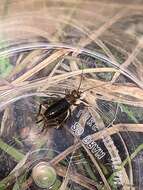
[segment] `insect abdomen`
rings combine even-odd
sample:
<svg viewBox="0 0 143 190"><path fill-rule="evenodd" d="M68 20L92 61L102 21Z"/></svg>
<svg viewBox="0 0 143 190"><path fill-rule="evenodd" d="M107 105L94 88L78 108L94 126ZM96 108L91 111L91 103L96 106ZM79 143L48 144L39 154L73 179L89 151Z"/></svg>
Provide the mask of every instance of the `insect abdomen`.
<svg viewBox="0 0 143 190"><path fill-rule="evenodd" d="M57 117L63 113L65 113L70 107L70 103L65 99L67 98L64 98L58 101L52 105L46 110L44 114L45 116L48 120L57 118Z"/></svg>

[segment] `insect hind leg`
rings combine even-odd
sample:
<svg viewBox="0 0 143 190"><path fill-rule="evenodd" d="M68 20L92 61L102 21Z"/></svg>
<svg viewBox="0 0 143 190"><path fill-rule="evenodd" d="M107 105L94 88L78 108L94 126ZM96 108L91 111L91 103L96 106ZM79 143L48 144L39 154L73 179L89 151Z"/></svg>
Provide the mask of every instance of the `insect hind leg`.
<svg viewBox="0 0 143 190"><path fill-rule="evenodd" d="M64 124L68 118L70 115L71 117L71 109L68 110L68 111L63 114L65 115L62 115L61 119L62 118L60 122L59 121L59 125L57 129L58 129L62 128ZM68 114L68 112L69 112L69 113Z"/></svg>
<svg viewBox="0 0 143 190"><path fill-rule="evenodd" d="M41 113L42 108L42 104L40 104L39 109L37 115L37 117L39 117Z"/></svg>

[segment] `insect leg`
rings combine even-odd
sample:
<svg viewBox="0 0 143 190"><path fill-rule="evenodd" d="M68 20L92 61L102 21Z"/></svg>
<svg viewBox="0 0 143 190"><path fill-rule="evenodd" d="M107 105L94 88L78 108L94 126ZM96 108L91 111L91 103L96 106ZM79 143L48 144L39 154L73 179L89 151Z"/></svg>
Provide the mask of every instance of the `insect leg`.
<svg viewBox="0 0 143 190"><path fill-rule="evenodd" d="M45 128L45 123L44 125L40 131L39 133L43 133L46 127Z"/></svg>
<svg viewBox="0 0 143 190"><path fill-rule="evenodd" d="M46 101L41 103L43 104L42 105L45 110L49 107L49 103L48 105Z"/></svg>
<svg viewBox="0 0 143 190"><path fill-rule="evenodd" d="M43 132L46 134L48 127L48 123L46 122L44 122L44 125L41 130L40 133L44 133Z"/></svg>
<svg viewBox="0 0 143 190"><path fill-rule="evenodd" d="M79 104L74 103L73 105L75 106L79 106Z"/></svg>
<svg viewBox="0 0 143 190"><path fill-rule="evenodd" d="M38 118L40 116L44 117L43 116L41 113L42 108L42 104L40 104L38 113L37 114L36 118ZM38 120L39 119L35 119L37 120L36 123L36 124L41 122L43 119L42 117L42 119Z"/></svg>
<svg viewBox="0 0 143 190"><path fill-rule="evenodd" d="M43 114L41 112L42 108L42 104L40 104L38 112L36 118L39 118L37 117L42 116L42 119L36 121L36 123L41 123L39 122L43 121Z"/></svg>
<svg viewBox="0 0 143 190"><path fill-rule="evenodd" d="M71 109L69 109L67 113L67 110L64 114L63 116L62 114L62 118L60 122L58 127L56 128L58 129L62 127L63 127L64 121L65 123L68 118L70 114L71 117ZM68 113L69 111L69 115Z"/></svg>
<svg viewBox="0 0 143 190"><path fill-rule="evenodd" d="M81 100L79 101L83 102L84 106L89 107L93 107L91 106L90 106L86 100Z"/></svg>
<svg viewBox="0 0 143 190"><path fill-rule="evenodd" d="M36 124L40 123L40 122L44 120L42 119L38 121L36 121Z"/></svg>
<svg viewBox="0 0 143 190"><path fill-rule="evenodd" d="M56 127L56 129L58 125L59 125L57 120L55 119L51 120L47 123L48 128L51 127Z"/></svg>
<svg viewBox="0 0 143 190"><path fill-rule="evenodd" d="M45 128L46 130L48 121L44 114L41 113L40 116L42 116L42 119L36 122L37 123L42 122L40 121L44 121L44 124L40 132L43 132Z"/></svg>
<svg viewBox="0 0 143 190"><path fill-rule="evenodd" d="M40 104L38 114L37 112L37 117L39 117L41 113L42 108L42 104Z"/></svg>

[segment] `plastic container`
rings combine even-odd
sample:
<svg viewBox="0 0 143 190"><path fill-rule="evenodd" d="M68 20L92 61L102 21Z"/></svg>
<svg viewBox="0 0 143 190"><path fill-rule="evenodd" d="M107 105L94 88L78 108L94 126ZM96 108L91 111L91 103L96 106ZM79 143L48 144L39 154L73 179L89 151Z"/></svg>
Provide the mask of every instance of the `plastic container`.
<svg viewBox="0 0 143 190"><path fill-rule="evenodd" d="M33 190L50 189L54 190L58 189L63 190L119 190L117 189L129 190L142 189L142 151L143 147L142 140L143 87L142 80L142 43L141 18L142 14L138 10L143 4L132 5L127 3L125 9L121 3L105 2L102 3L86 1L86 3L57 1L52 2L48 1L44 4L29 3L24 1L25 7L23 11L21 3L14 4L14 3L9 4L9 10L3 19L0 24L2 38L0 52L0 120L1 124L0 133L0 189L21 190ZM60 104L60 100L74 91L81 92L80 98L76 98L76 104L70 104L69 109L59 112L56 120L63 125L51 124L45 117L45 111L56 102L58 102L59 107L67 103L65 99ZM38 114L41 103L42 105L41 115ZM58 111L58 107L54 106L54 112ZM69 18L66 13L71 10ZM96 14L93 7L96 7ZM45 124L45 131L42 130ZM132 14L130 10L135 10ZM39 123L36 122L42 119Z"/></svg>

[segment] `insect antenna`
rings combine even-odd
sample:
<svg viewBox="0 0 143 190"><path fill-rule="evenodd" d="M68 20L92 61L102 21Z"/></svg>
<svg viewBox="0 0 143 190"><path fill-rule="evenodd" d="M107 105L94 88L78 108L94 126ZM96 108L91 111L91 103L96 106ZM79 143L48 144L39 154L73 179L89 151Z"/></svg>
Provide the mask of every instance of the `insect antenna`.
<svg viewBox="0 0 143 190"><path fill-rule="evenodd" d="M78 86L77 90L78 92L80 88L83 80L83 69L82 72L80 80L79 87Z"/></svg>
<svg viewBox="0 0 143 190"><path fill-rule="evenodd" d="M82 71L80 80L79 87L78 86L77 90L78 92L80 88L83 80L83 61L82 63Z"/></svg>
<svg viewBox="0 0 143 190"><path fill-rule="evenodd" d="M102 87L100 86L105 86L110 84L112 84L108 82L105 84L101 84L94 87L91 87L81 92L83 93L89 90L91 90L95 88Z"/></svg>
<svg viewBox="0 0 143 190"><path fill-rule="evenodd" d="M78 86L77 91L79 91L84 77L84 73L83 69L84 71L83 67L84 69L83 63L82 61L82 71L80 80L79 84L79 88ZM91 87L81 92L81 94L89 90L100 87L100 86L104 86L109 85L109 82L105 83L107 84L101 84L94 87Z"/></svg>

